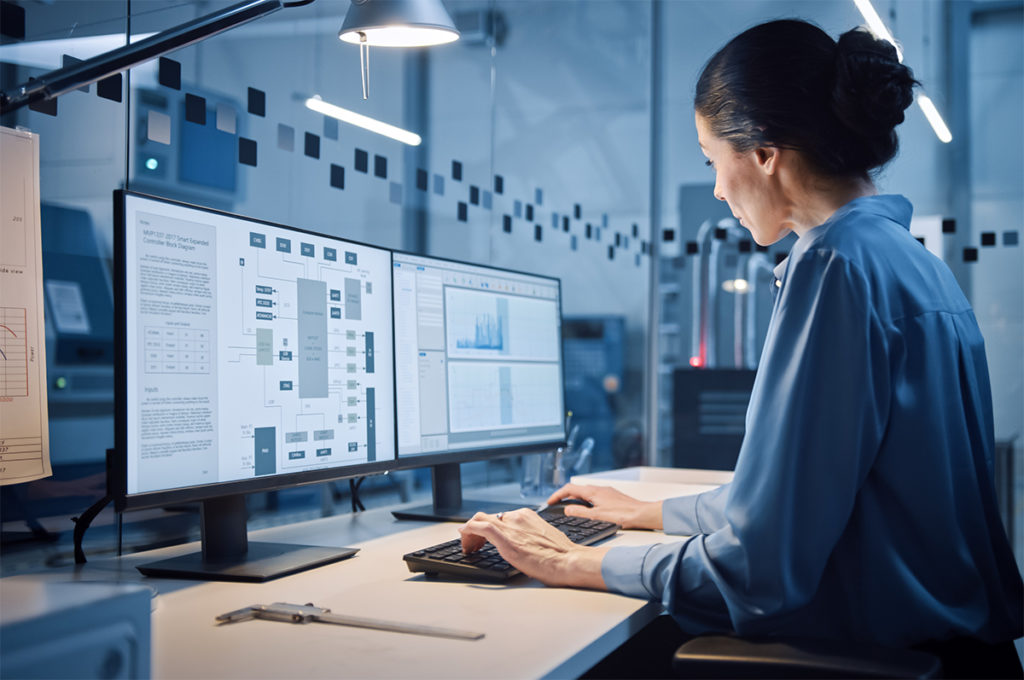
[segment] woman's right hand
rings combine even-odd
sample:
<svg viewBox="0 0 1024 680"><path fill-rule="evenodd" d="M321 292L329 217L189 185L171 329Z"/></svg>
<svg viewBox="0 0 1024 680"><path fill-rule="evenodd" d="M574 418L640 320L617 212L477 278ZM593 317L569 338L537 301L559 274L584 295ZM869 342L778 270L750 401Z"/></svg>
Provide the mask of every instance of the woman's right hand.
<svg viewBox="0 0 1024 680"><path fill-rule="evenodd" d="M586 500L592 507L577 504L565 505L565 515L613 522L627 529L662 529L662 501L649 502L637 500L610 487L602 486L568 484L552 494L547 501L550 506L566 498L576 498Z"/></svg>

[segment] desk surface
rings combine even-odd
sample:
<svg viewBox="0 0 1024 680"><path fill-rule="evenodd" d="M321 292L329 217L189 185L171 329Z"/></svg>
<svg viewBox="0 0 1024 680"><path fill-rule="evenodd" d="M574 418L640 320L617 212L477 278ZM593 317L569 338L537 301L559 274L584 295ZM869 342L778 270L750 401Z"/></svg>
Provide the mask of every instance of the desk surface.
<svg viewBox="0 0 1024 680"><path fill-rule="evenodd" d="M577 677L660 614L661 604L602 592L546 587L522 575L504 586L424 577L407 571L402 554L456 537L458 525L393 520L388 508L251 532L251 540L360 548L355 558L261 584L210 582L142 578L133 567L140 563L197 549L195 544L93 562L69 576L74 581L143 582L155 589L152 614L152 666L154 678L255 678L378 677L477 678L488 675L505 678ZM311 603L341 613L484 632L485 638L473 642L318 624L299 625L258 619L217 627L214 616L252 604ZM640 545L672 539L655 532L624 531L603 545ZM66 573L46 575L42 578L68 580Z"/></svg>

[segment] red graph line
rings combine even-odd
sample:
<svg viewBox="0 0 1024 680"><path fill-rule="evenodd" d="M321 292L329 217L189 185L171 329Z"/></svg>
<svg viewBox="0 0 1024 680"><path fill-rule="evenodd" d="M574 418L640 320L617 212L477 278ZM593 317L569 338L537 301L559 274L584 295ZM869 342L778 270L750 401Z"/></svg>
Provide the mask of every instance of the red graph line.
<svg viewBox="0 0 1024 680"><path fill-rule="evenodd" d="M6 325L0 324L0 328L6 329L8 331L15 337L18 337L16 333L8 327Z"/></svg>

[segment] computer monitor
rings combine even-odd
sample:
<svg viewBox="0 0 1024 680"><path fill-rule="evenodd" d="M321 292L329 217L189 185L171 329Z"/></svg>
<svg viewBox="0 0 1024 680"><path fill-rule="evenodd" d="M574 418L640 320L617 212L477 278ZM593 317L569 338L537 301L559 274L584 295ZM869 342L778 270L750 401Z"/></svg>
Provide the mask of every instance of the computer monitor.
<svg viewBox="0 0 1024 680"><path fill-rule="evenodd" d="M244 494L384 471L393 466L396 453L390 251L311 232L126 191L115 191L116 460L110 484L119 511L201 500L202 552L139 568L144 574L259 581L341 559L355 552L347 548L250 543L247 539Z"/></svg>
<svg viewBox="0 0 1024 680"><path fill-rule="evenodd" d="M393 254L398 468L432 466L433 504L394 512L400 518L460 521L480 510L491 512L515 508L517 503L485 503L462 500L460 462L551 450L564 442L564 387L561 336L560 281L555 278L425 256L397 252Z"/></svg>

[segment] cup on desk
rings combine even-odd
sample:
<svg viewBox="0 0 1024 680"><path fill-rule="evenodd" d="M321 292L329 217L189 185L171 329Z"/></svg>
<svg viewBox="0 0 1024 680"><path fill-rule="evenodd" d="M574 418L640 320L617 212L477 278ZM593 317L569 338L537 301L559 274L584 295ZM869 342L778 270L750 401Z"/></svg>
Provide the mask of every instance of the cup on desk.
<svg viewBox="0 0 1024 680"><path fill-rule="evenodd" d="M569 482L571 477L589 472L591 465L591 457L594 444L593 438L587 437L578 446L572 441L565 447L560 447L553 451L525 456L523 460L523 472L521 482L521 497L526 498L537 498L546 497L565 484Z"/></svg>

